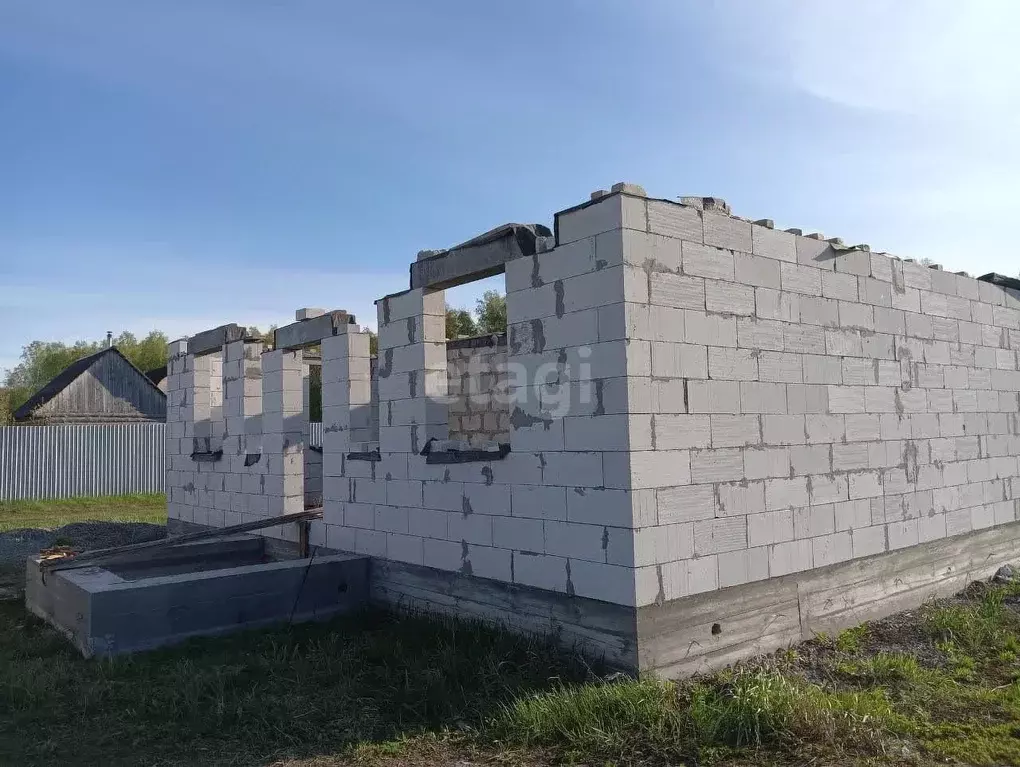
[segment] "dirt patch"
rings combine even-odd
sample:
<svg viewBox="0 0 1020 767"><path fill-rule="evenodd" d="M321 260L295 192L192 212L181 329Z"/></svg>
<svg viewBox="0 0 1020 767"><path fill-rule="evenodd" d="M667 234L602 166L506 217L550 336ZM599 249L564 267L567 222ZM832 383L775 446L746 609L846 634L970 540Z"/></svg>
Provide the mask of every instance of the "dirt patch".
<svg viewBox="0 0 1020 767"><path fill-rule="evenodd" d="M44 549L59 544L68 545L81 551L112 547L159 539L166 537L166 526L134 522L76 522L54 529L21 529L0 533L0 599L20 599L23 591L25 559Z"/></svg>

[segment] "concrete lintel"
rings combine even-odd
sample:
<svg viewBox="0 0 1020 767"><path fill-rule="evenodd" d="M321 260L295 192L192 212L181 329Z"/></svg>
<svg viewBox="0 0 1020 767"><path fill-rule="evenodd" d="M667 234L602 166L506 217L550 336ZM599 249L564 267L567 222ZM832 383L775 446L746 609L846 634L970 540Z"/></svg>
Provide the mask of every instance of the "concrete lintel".
<svg viewBox="0 0 1020 767"><path fill-rule="evenodd" d="M350 326L355 324L355 317L342 310L334 310L316 317L299 321L279 328L275 332L275 349L300 349L305 347L317 345L325 338L347 333Z"/></svg>
<svg viewBox="0 0 1020 767"><path fill-rule="evenodd" d="M228 343L244 340L246 332L245 328L234 323L230 323L194 335L188 341L187 353L196 356L201 356L218 352Z"/></svg>
<svg viewBox="0 0 1020 767"><path fill-rule="evenodd" d="M444 289L503 273L507 261L521 256L534 255L537 250L536 241L538 237L550 236L551 232L546 226L539 224L518 224L510 223L496 228L447 250L432 254L425 254L410 266L410 289L425 288Z"/></svg>

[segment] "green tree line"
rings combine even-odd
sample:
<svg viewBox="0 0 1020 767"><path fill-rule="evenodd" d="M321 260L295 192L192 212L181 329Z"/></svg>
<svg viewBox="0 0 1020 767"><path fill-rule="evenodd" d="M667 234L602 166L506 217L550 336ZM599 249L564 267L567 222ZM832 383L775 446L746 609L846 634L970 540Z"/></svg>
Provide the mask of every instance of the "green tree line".
<svg viewBox="0 0 1020 767"><path fill-rule="evenodd" d="M33 394L75 361L102 350L107 345L105 339L97 342L81 341L71 344L53 341L34 341L23 347L19 363L4 376L0 385L0 425L11 424L13 413ZM446 319L447 337L451 339L506 331L506 304L504 296L495 291L486 291L477 302L473 313L465 309L447 308ZM153 330L141 339L129 332L122 332L113 339L113 345L139 370L146 372L166 365L168 337L163 331ZM263 338L267 348L272 348L274 325L264 332L255 327L248 328L249 336ZM313 375L312 388L317 389L321 386L318 376ZM373 333L371 349L376 354L377 344ZM313 404L317 398L313 395Z"/></svg>

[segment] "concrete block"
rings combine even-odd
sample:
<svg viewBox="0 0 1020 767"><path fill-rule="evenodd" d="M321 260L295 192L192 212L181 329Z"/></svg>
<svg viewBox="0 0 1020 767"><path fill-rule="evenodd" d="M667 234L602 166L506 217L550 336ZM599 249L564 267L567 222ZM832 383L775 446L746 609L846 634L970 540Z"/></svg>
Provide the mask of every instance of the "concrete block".
<svg viewBox="0 0 1020 767"><path fill-rule="evenodd" d="M763 420L763 434L765 445L785 445L802 444L807 441L805 422L806 415L764 415Z"/></svg>
<svg viewBox="0 0 1020 767"><path fill-rule="evenodd" d="M843 413L865 413L865 386L827 386L830 413L836 414Z"/></svg>
<svg viewBox="0 0 1020 767"><path fill-rule="evenodd" d="M566 453L550 452L543 454L541 470L541 484L552 486L580 486L590 483L595 486L601 486L603 482L603 454L599 452L574 452Z"/></svg>
<svg viewBox="0 0 1020 767"><path fill-rule="evenodd" d="M569 451L611 451L646 450L651 448L651 419L647 416L605 415L604 416L574 417L564 417L565 449Z"/></svg>
<svg viewBox="0 0 1020 767"><path fill-rule="evenodd" d="M789 414L828 413L828 394L826 385L790 384L787 387L787 406ZM760 357L759 363L761 367L762 362Z"/></svg>
<svg viewBox="0 0 1020 767"><path fill-rule="evenodd" d="M803 369L802 358L800 354L789 352L760 351L757 358L758 380L765 382L798 383L803 383Z"/></svg>
<svg viewBox="0 0 1020 767"><path fill-rule="evenodd" d="M755 547L794 540L793 510L787 509L774 511L766 511L762 513L751 514L747 516L748 532L748 546Z"/></svg>
<svg viewBox="0 0 1020 767"><path fill-rule="evenodd" d="M789 448L791 471L791 475L823 474L832 471L832 455L829 445L796 445Z"/></svg>
<svg viewBox="0 0 1020 767"><path fill-rule="evenodd" d="M514 485L511 490L511 513L515 517L542 519L567 520L567 494L574 490L561 487L550 487L538 485Z"/></svg>
<svg viewBox="0 0 1020 767"><path fill-rule="evenodd" d="M757 356L752 350L711 346L708 350L709 375L712 379L721 380L736 380L753 381L758 379L758 363Z"/></svg>
<svg viewBox="0 0 1020 767"><path fill-rule="evenodd" d="M743 454L741 449L707 449L707 450L691 450L691 482L698 483L735 481L743 479Z"/></svg>
<svg viewBox="0 0 1020 767"><path fill-rule="evenodd" d="M813 354L805 354L803 358L804 374L804 383L815 384L842 384L842 367L840 358Z"/></svg>
<svg viewBox="0 0 1020 767"><path fill-rule="evenodd" d="M682 268L685 275L712 279L734 281L734 257L732 251L685 241L682 245Z"/></svg>
<svg viewBox="0 0 1020 767"><path fill-rule="evenodd" d="M633 530L633 548L632 561L628 566L645 566L655 564L662 564L679 560L693 558L694 551L693 525L689 523L682 524L669 524Z"/></svg>
<svg viewBox="0 0 1020 767"><path fill-rule="evenodd" d="M871 276L871 253L867 251L856 250L856 251L845 252L838 256L835 261L835 270L839 272L861 276Z"/></svg>
<svg viewBox="0 0 1020 767"><path fill-rule="evenodd" d="M685 341L692 344L732 347L737 346L737 322L734 317L691 310L685 310Z"/></svg>
<svg viewBox="0 0 1020 767"><path fill-rule="evenodd" d="M916 545L919 543L918 519L910 519L890 523L886 525L886 529L888 544L889 551Z"/></svg>
<svg viewBox="0 0 1020 767"><path fill-rule="evenodd" d="M648 200L647 205L648 227L650 232L696 243L704 243L704 233L701 211L694 208L663 200Z"/></svg>
<svg viewBox="0 0 1020 767"><path fill-rule="evenodd" d="M654 272L650 275L649 300L653 305L705 311L706 306L705 283L704 278L661 272Z"/></svg>
<svg viewBox="0 0 1020 767"><path fill-rule="evenodd" d="M704 211L703 216L704 240L706 244L728 249L748 252L752 251L752 244L751 223L725 215Z"/></svg>
<svg viewBox="0 0 1020 767"><path fill-rule="evenodd" d="M875 471L850 473L848 476L849 499L873 498L882 496L883 492L882 482L880 473Z"/></svg>
<svg viewBox="0 0 1020 767"><path fill-rule="evenodd" d="M624 228L638 229L644 231L646 226L645 199L622 194L610 194L592 203L560 212L555 215L555 230L557 247L577 240L613 230Z"/></svg>
<svg viewBox="0 0 1020 767"><path fill-rule="evenodd" d="M783 329L784 347L791 352L799 354L825 354L825 330L820 327L808 325L798 325L786 324Z"/></svg>
<svg viewBox="0 0 1020 767"><path fill-rule="evenodd" d="M717 554L688 560L661 565L662 581L662 595L666 601L718 589L718 559Z"/></svg>
<svg viewBox="0 0 1020 767"><path fill-rule="evenodd" d="M753 254L788 262L796 262L797 258L796 245L797 237L789 233L752 224L752 246L751 250Z"/></svg>
<svg viewBox="0 0 1020 767"><path fill-rule="evenodd" d="M858 289L859 289L860 302L877 306L888 307L892 307L892 286L889 282L867 277L859 277Z"/></svg>
<svg viewBox="0 0 1020 767"><path fill-rule="evenodd" d="M766 480L765 490L766 494L766 510L774 510L806 506L809 502L806 477L796 477L783 479L779 478Z"/></svg>
<svg viewBox="0 0 1020 767"><path fill-rule="evenodd" d="M870 444L861 442L849 442L845 444L839 443L832 445L832 469L838 471L846 471L866 469L870 467ZM823 445L815 449L823 449Z"/></svg>
<svg viewBox="0 0 1020 767"><path fill-rule="evenodd" d="M688 451L651 450L604 454L605 487L623 489L655 488L677 485L685 485L690 483L690 459Z"/></svg>
<svg viewBox="0 0 1020 767"><path fill-rule="evenodd" d="M849 531L837 532L812 539L813 551L813 567L821 567L849 560L853 557L851 535Z"/></svg>
<svg viewBox="0 0 1020 767"><path fill-rule="evenodd" d="M655 438L654 444L656 449L671 450L694 448L703 448L711 446L712 438L710 417L706 415L664 414L656 414L652 419Z"/></svg>
<svg viewBox="0 0 1020 767"><path fill-rule="evenodd" d="M658 343L653 342L651 346L651 372L653 376L665 378L708 378L708 366L707 347L689 344Z"/></svg>
<svg viewBox="0 0 1020 767"><path fill-rule="evenodd" d="M419 565L424 565L424 549L423 540L419 537L395 533L387 534L386 548L387 559Z"/></svg>
<svg viewBox="0 0 1020 767"><path fill-rule="evenodd" d="M874 314L875 307L870 305L843 301L838 301L838 317L840 326L846 328L852 328L868 330L874 330L875 325Z"/></svg>
<svg viewBox="0 0 1020 767"><path fill-rule="evenodd" d="M760 319L780 320L785 322L796 323L800 321L800 294L760 287L755 289L755 314Z"/></svg>
<svg viewBox="0 0 1020 767"><path fill-rule="evenodd" d="M737 414L741 413L740 388L739 382L733 381L697 381L693 380L688 382L688 410L692 413L728 413Z"/></svg>
<svg viewBox="0 0 1020 767"><path fill-rule="evenodd" d="M448 535L451 540L486 546L492 546L493 526L493 517L481 514L450 514L448 520Z"/></svg>
<svg viewBox="0 0 1020 767"><path fill-rule="evenodd" d="M730 551L747 548L747 524L746 517L740 516L694 521L694 547L695 553L698 557Z"/></svg>
<svg viewBox="0 0 1020 767"><path fill-rule="evenodd" d="M876 554L886 551L886 530L884 524L868 527L851 530L852 554L853 558L859 558Z"/></svg>
<svg viewBox="0 0 1020 767"><path fill-rule="evenodd" d="M566 559L534 552L522 552L515 552L513 559L514 565L513 573L515 583L521 584L563 593L567 592L568 573Z"/></svg>
<svg viewBox="0 0 1020 767"><path fill-rule="evenodd" d="M603 526L548 520L543 523L545 528L545 549L543 553L577 559L605 562L606 552L603 546L606 531Z"/></svg>
<svg viewBox="0 0 1020 767"><path fill-rule="evenodd" d="M769 567L770 577L774 578L791 573L804 571L813 567L813 543L808 539L773 544L769 549Z"/></svg>
<svg viewBox="0 0 1020 767"><path fill-rule="evenodd" d="M791 470L791 449L786 447L768 447L766 448L748 448L743 451L745 477L750 480L756 479L778 477L789 477Z"/></svg>
<svg viewBox="0 0 1020 767"><path fill-rule="evenodd" d="M839 323L839 302L833 299L804 296L801 300L801 323L830 327L837 327Z"/></svg>
<svg viewBox="0 0 1020 767"><path fill-rule="evenodd" d="M752 415L711 415L711 446L715 448L726 447L740 447L761 444L762 438L761 422L760 417ZM696 418L699 416L687 416L691 418Z"/></svg>
<svg viewBox="0 0 1020 767"><path fill-rule="evenodd" d="M571 560L568 591L578 596L630 606L635 606L635 589L632 569L607 564L582 560Z"/></svg>
<svg viewBox="0 0 1020 767"><path fill-rule="evenodd" d="M821 271L821 280L822 296L845 301L854 302L858 301L858 282L856 276L837 272Z"/></svg>
<svg viewBox="0 0 1020 767"><path fill-rule="evenodd" d="M682 487L662 488L657 491L658 521L659 525L666 525L714 518L716 514L717 497L714 484L702 484Z"/></svg>
<svg viewBox="0 0 1020 767"><path fill-rule="evenodd" d="M755 314L755 293L753 288L746 285L712 280L706 280L706 307L709 312L716 312L749 316Z"/></svg>
<svg viewBox="0 0 1020 767"><path fill-rule="evenodd" d="M772 320L765 320L752 317L748 318L737 318L737 345L741 348L782 351L784 347L784 323Z"/></svg>
<svg viewBox="0 0 1020 767"><path fill-rule="evenodd" d="M805 426L808 443L842 442L845 438L845 421L843 416L836 415L807 414L805 418Z"/></svg>
<svg viewBox="0 0 1020 767"><path fill-rule="evenodd" d="M414 509L409 511L408 518L408 531L410 535L421 537L445 540L449 540L449 527L448 522L451 516L450 512L426 509Z"/></svg>
<svg viewBox="0 0 1020 767"><path fill-rule="evenodd" d="M571 521L631 528L656 524L656 489L643 489L631 491L612 489L576 487L567 490L567 518Z"/></svg>
<svg viewBox="0 0 1020 767"><path fill-rule="evenodd" d="M799 263L809 265L821 269L834 270L836 261L840 255L827 240L801 236L797 238L797 258Z"/></svg>
<svg viewBox="0 0 1020 767"><path fill-rule="evenodd" d="M745 480L737 483L720 483L717 487L717 513L718 517L729 516L745 516L765 512L765 481L750 482Z"/></svg>
<svg viewBox="0 0 1020 767"><path fill-rule="evenodd" d="M812 296L822 296L821 271L816 268L789 263L782 263L781 268L781 285L783 291Z"/></svg>
<svg viewBox="0 0 1020 767"><path fill-rule="evenodd" d="M719 554L719 584L720 588L767 579L769 575L768 558L768 550L764 547Z"/></svg>
<svg viewBox="0 0 1020 767"><path fill-rule="evenodd" d="M832 356L851 356L860 357L862 353L862 344L861 331L855 329L835 328L827 328L824 330L825 336L825 353Z"/></svg>
<svg viewBox="0 0 1020 767"><path fill-rule="evenodd" d="M735 252L734 256L735 276L741 283L758 287L778 290L781 286L780 273L780 264L776 260L752 255L745 253Z"/></svg>
<svg viewBox="0 0 1020 767"><path fill-rule="evenodd" d="M507 517L495 517L492 522L493 546L518 551L525 551L540 552L545 550L545 530L543 520L539 519Z"/></svg>
<svg viewBox="0 0 1020 767"><path fill-rule="evenodd" d="M747 413L776 414L783 414L787 413L786 388L785 384L741 381L740 385L740 407L742 412Z"/></svg>

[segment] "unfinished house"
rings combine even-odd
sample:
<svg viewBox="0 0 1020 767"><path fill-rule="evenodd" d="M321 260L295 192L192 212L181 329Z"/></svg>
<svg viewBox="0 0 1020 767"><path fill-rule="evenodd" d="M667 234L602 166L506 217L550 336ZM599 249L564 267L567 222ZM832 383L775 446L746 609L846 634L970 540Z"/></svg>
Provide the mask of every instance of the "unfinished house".
<svg viewBox="0 0 1020 767"><path fill-rule="evenodd" d="M813 235L735 216L721 199L653 199L638 186L619 184L555 215L553 227L510 224L410 264L410 288L378 299L378 362L370 361L369 336L340 310L280 328L275 352L264 353L232 324L171 345L169 397L169 512L172 529L190 531L278 517L304 508L302 348L321 347L323 417L321 518L310 522L307 544L319 554L369 563L361 598L398 607L421 607L554 636L632 672L684 675L918 604L931 595L948 593L1018 557L1020 283L990 275L978 280ZM452 350L444 336L444 288L500 273L505 275L509 327L506 342ZM301 526L290 522L261 532L281 545L301 545Z"/></svg>

